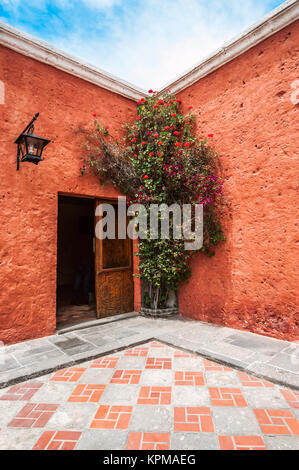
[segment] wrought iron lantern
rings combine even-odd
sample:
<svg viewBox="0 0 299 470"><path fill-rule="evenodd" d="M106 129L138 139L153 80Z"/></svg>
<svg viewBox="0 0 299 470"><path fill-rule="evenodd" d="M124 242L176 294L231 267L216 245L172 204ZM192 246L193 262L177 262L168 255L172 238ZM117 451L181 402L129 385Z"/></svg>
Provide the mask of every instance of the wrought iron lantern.
<svg viewBox="0 0 299 470"><path fill-rule="evenodd" d="M19 136L15 142L17 145L17 170L19 170L19 166L20 162L29 162L33 163L37 165L42 160L41 156L44 148L50 141L50 140L40 137L34 134L34 123L40 113L36 113L34 117L22 132Z"/></svg>

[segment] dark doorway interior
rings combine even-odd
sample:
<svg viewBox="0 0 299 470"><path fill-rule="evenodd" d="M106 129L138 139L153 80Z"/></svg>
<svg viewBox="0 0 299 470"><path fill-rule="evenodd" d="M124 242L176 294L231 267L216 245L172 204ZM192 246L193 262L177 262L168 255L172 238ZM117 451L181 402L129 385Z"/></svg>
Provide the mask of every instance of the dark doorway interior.
<svg viewBox="0 0 299 470"><path fill-rule="evenodd" d="M59 196L58 203L58 231L57 264L57 327L60 328L96 318L95 308L94 269L94 199L63 196Z"/></svg>

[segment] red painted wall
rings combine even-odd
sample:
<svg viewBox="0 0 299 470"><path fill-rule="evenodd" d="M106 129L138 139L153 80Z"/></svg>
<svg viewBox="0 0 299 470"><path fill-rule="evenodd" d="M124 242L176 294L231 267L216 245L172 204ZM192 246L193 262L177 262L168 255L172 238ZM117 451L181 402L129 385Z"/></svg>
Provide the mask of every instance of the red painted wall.
<svg viewBox="0 0 299 470"><path fill-rule="evenodd" d="M291 103L291 83L298 78L299 21L291 25L180 93L186 112L188 105L193 105L193 111L197 118L199 136L204 137L209 133L214 133L213 145L219 153L223 167L224 187L226 196L232 204L232 220L227 222L226 233L228 241L216 250L216 257L209 259L200 254L194 261L192 279L180 290L179 303L181 312L188 317L290 340L298 338L298 314L295 309L298 286L297 272L298 264L295 248L296 240L296 213L298 170L296 164L298 140L298 105Z"/></svg>
<svg viewBox="0 0 299 470"><path fill-rule="evenodd" d="M0 106L1 163L0 196L1 229L0 254L1 265L0 290L0 340L6 344L37 337L54 334L56 326L56 271L58 192L96 197L116 197L117 193L111 185L102 189L95 176L80 176L79 168L82 164L83 149L78 146L78 140L73 131L79 125L93 125L92 113L96 112L102 124L110 124L111 132L117 135L122 124L129 120L133 120L136 114L136 103L132 101L49 66L19 54L4 47L0 47L0 78L5 84L5 104ZM44 152L45 160L37 166L30 164L20 164L20 172L16 172L16 147L14 140L38 110L40 115L36 123L36 133L52 140Z"/></svg>
<svg viewBox="0 0 299 470"><path fill-rule="evenodd" d="M226 222L227 242L217 248L215 258L209 259L200 254L194 259L192 278L179 291L179 304L181 313L188 317L291 340L298 337L298 320L295 315L296 291L296 257L295 253L296 229L296 172L295 167L297 106L291 102L291 83L299 76L296 72L296 48L299 34L298 21L180 93L184 111L191 103L198 122L198 136L203 137L214 132L213 144L222 161L226 195L232 204L232 219ZM0 78L6 85L5 104L0 106L1 164L0 193L1 228L0 235L0 340L10 343L55 333L56 319L56 269L58 193L102 197L116 197L117 193L110 185L102 189L95 176L79 176L82 150L73 131L79 124L86 125L92 123L91 113L96 112L103 124L108 124L116 136L122 123L135 119L136 103L58 70L0 46ZM35 132L52 140L45 152L45 160L38 166L21 164L20 172L16 172L16 147L13 142L25 125L38 110L40 114ZM141 291L139 280L135 280L135 310L140 308ZM134 259L135 272L138 262Z"/></svg>

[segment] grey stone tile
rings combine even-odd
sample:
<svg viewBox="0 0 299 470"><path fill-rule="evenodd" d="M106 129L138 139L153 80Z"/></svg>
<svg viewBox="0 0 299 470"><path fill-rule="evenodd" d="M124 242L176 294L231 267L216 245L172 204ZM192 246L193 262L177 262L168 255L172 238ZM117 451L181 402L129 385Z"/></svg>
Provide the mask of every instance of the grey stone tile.
<svg viewBox="0 0 299 470"><path fill-rule="evenodd" d="M117 364L117 368L120 369L128 369L132 370L137 369L137 370L144 369L144 367L146 363L147 358L145 357L125 356L121 356Z"/></svg>
<svg viewBox="0 0 299 470"><path fill-rule="evenodd" d="M299 375L277 367L273 365L268 363L259 362L255 362L249 365L246 372L250 374L251 373L263 376L266 380L272 381L278 381L288 386L292 386L299 387Z"/></svg>
<svg viewBox="0 0 299 470"><path fill-rule="evenodd" d="M204 370L204 366L202 358L198 356L199 357L192 358L194 357L174 357L172 363L172 369L176 371L182 371L186 370L191 371L202 371Z"/></svg>
<svg viewBox="0 0 299 470"><path fill-rule="evenodd" d="M171 429L173 424L173 411L172 407L168 406L161 406L139 405L134 406L134 411L129 424L129 430L132 431L157 432L169 432L169 429Z"/></svg>
<svg viewBox="0 0 299 470"><path fill-rule="evenodd" d="M109 382L114 372L114 369L110 368L101 369L99 368L88 368L81 376L77 382L77 383L92 384L105 384ZM80 367L85 366L84 364L80 364Z"/></svg>
<svg viewBox="0 0 299 470"><path fill-rule="evenodd" d="M219 450L219 444L217 436L215 434L199 433L188 433L174 432L171 436L171 450Z"/></svg>
<svg viewBox="0 0 299 470"><path fill-rule="evenodd" d="M237 371L206 371L205 374L205 381L206 385L216 387L239 387L241 386L241 382L237 373Z"/></svg>
<svg viewBox="0 0 299 470"><path fill-rule="evenodd" d="M58 348L63 352L69 356L73 356L73 355L89 351L95 349L95 346L90 343L86 342L75 336L61 337L61 336L53 341Z"/></svg>
<svg viewBox="0 0 299 470"><path fill-rule="evenodd" d="M76 385L76 384L72 383L52 382L48 382L43 385L34 395L30 401L36 403L51 403L55 404L67 402L68 399L72 393Z"/></svg>
<svg viewBox="0 0 299 470"><path fill-rule="evenodd" d="M242 348L248 349L254 352L259 352L265 355L270 357L275 355L286 347L288 343L270 338L265 336L256 335L249 333L246 334L242 333L236 333L232 335L227 337L224 341L230 344L235 345Z"/></svg>
<svg viewBox="0 0 299 470"><path fill-rule="evenodd" d="M20 362L25 359L32 356L47 353L53 351L57 351L57 349L51 344L47 342L44 342L44 344L40 344L39 346L29 347L26 350L22 351L17 351L14 353L14 357L19 360L20 360Z"/></svg>
<svg viewBox="0 0 299 470"><path fill-rule="evenodd" d="M67 403L60 406L55 412L50 419L47 424L47 429L64 430L70 429L75 430L81 430L88 429L95 414L99 406L99 403Z"/></svg>
<svg viewBox="0 0 299 470"><path fill-rule="evenodd" d="M210 395L208 390L206 387L194 386L174 386L172 392L172 403L176 406L210 406L211 402L210 399Z"/></svg>
<svg viewBox="0 0 299 470"><path fill-rule="evenodd" d="M100 400L100 404L123 405L127 404L130 405L136 405L139 394L140 389L138 385L116 384L108 384L105 389L102 395Z"/></svg>
<svg viewBox="0 0 299 470"><path fill-rule="evenodd" d="M137 331L127 329L118 327L115 331L107 331L107 335L114 339L121 340L125 338L132 337L130 336L138 335L139 332Z"/></svg>
<svg viewBox="0 0 299 470"><path fill-rule="evenodd" d="M276 408L281 409L290 408L287 402L280 391L276 388L266 388L244 387L242 391L243 395L247 402L249 406L253 408L268 409Z"/></svg>
<svg viewBox="0 0 299 470"><path fill-rule="evenodd" d="M290 354L280 353L270 360L270 361L267 363L275 366L294 373L297 373L299 379L299 357L292 356L288 355Z"/></svg>
<svg viewBox="0 0 299 470"><path fill-rule="evenodd" d="M125 449L128 438L128 431L114 430L92 429L94 430L85 430L82 434L76 447L76 450L121 450Z"/></svg>
<svg viewBox="0 0 299 470"><path fill-rule="evenodd" d="M0 429L5 428L8 424L24 406L25 405L23 401L9 401L9 402L0 400ZM0 434L1 436L1 431Z"/></svg>
<svg viewBox="0 0 299 470"><path fill-rule="evenodd" d="M55 348L51 349L53 350L44 353L31 355L29 354L22 356L21 355L18 359L19 361L23 366L27 366L33 364L39 364L40 366L44 365L47 366L48 362L52 359L58 359L64 357L65 357L62 353L62 352Z"/></svg>
<svg viewBox="0 0 299 470"><path fill-rule="evenodd" d="M174 378L173 373L174 372L170 370L160 369L162 370L146 369L141 373L140 385L147 386L145 385L152 386L171 386L173 383Z"/></svg>
<svg viewBox="0 0 299 470"><path fill-rule="evenodd" d="M15 429L9 428L9 430L2 430L0 433L0 450L31 450L35 443L37 442L43 431L40 429Z"/></svg>
<svg viewBox="0 0 299 470"><path fill-rule="evenodd" d="M216 433L222 435L260 435L261 431L253 411L249 408L218 407L212 407L212 415Z"/></svg>
<svg viewBox="0 0 299 470"><path fill-rule="evenodd" d="M11 356L6 355L4 352L1 352L0 371L0 373L9 371L10 370L17 369L21 367L20 363L15 359ZM1 373L0 376L1 378Z"/></svg>
<svg viewBox="0 0 299 470"><path fill-rule="evenodd" d="M91 343L96 346L105 346L109 345L109 342L111 342L111 339L107 337L104 337L96 333L91 333L89 334L84 336L84 340L85 340Z"/></svg>
<svg viewBox="0 0 299 470"><path fill-rule="evenodd" d="M298 437L288 436L264 436L264 440L266 445L267 450L299 450L299 442Z"/></svg>

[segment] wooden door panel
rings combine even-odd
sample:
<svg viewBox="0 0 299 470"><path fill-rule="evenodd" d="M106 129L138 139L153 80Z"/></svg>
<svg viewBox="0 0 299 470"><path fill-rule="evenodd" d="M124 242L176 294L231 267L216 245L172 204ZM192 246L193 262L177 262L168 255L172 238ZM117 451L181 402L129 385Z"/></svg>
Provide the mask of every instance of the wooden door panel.
<svg viewBox="0 0 299 470"><path fill-rule="evenodd" d="M96 238L95 245L95 272L96 276L95 283L97 314L98 318L106 317L128 312L133 311L134 307L134 290L132 266L132 242L130 239L122 240L111 240L107 239L103 240ZM100 204L104 201L97 201L96 204ZM116 220L117 218L117 205L116 208ZM100 220L97 216L96 223Z"/></svg>

